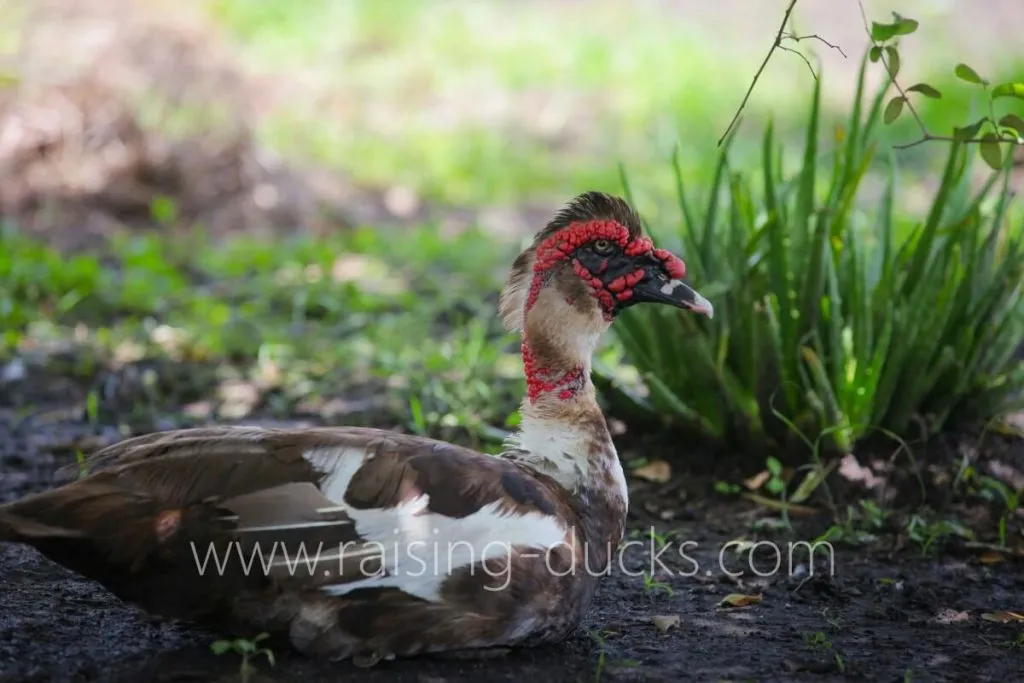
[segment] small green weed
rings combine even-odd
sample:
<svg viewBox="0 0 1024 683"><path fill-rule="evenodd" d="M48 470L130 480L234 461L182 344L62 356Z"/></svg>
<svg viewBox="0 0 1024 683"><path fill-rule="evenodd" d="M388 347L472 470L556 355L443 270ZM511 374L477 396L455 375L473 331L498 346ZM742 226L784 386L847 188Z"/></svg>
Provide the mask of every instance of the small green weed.
<svg viewBox="0 0 1024 683"><path fill-rule="evenodd" d="M818 631L820 632L810 632L802 634L805 645L808 649L812 649L816 650L821 649L831 649L832 644L826 633Z"/></svg>
<svg viewBox="0 0 1024 683"><path fill-rule="evenodd" d="M1006 549L1009 522L1014 518L1024 499L1024 489L1016 490L1004 482L991 476L979 474L973 466L968 464L965 458L961 465L953 484L954 489L998 506L1000 510L997 533L999 546Z"/></svg>
<svg viewBox="0 0 1024 683"><path fill-rule="evenodd" d="M76 450L75 457L78 470L78 478L82 479L88 476L89 472L89 468L87 464L87 456L79 450Z"/></svg>
<svg viewBox="0 0 1024 683"><path fill-rule="evenodd" d="M972 542L975 538L974 532L957 520L942 518L936 518L924 511L910 517L907 523L906 530L907 537L920 546L922 556L926 556L937 542L943 541L953 538L958 538Z"/></svg>
<svg viewBox="0 0 1024 683"><path fill-rule="evenodd" d="M257 658L261 656L265 657L272 667L276 664L275 656L271 650L265 647L261 647L258 643L270 637L268 633L262 633L251 639L240 638L229 640L218 640L211 644L211 651L217 655L222 655L228 652L233 652L242 658L239 668L239 677L242 683L248 683L251 677L257 670L253 662Z"/></svg>
<svg viewBox="0 0 1024 683"><path fill-rule="evenodd" d="M715 482L713 487L715 492L724 496L734 496L740 493L743 488L738 484L720 480Z"/></svg>
<svg viewBox="0 0 1024 683"><path fill-rule="evenodd" d="M782 477L782 463L776 458L770 455L766 460L766 466L770 476L763 486L770 494L784 498L786 486L786 482Z"/></svg>
<svg viewBox="0 0 1024 683"><path fill-rule="evenodd" d="M845 543L851 545L857 545L869 543L878 539L877 535L883 528L889 516L889 512L879 507L873 500L860 500L856 506L848 504L842 517L819 537L815 542Z"/></svg>
<svg viewBox="0 0 1024 683"><path fill-rule="evenodd" d="M839 652L834 651L834 645L825 633L819 632L804 633L803 638L805 646L809 650L821 652L831 652L837 671L841 674L846 671L845 660Z"/></svg>
<svg viewBox="0 0 1024 683"><path fill-rule="evenodd" d="M643 576L643 583L645 591L650 595L653 596L659 593L663 593L670 597L674 596L674 591L670 585L654 578L653 574L649 573L645 573Z"/></svg>
<svg viewBox="0 0 1024 683"><path fill-rule="evenodd" d="M598 651L597 661L595 663L594 675L592 679L594 683L600 683L604 675L607 664L607 650L603 634L597 631L586 629L586 634L595 641Z"/></svg>
<svg viewBox="0 0 1024 683"><path fill-rule="evenodd" d="M1003 644L1005 648L1015 650L1024 649L1024 632L1022 632L1013 640L1007 641Z"/></svg>

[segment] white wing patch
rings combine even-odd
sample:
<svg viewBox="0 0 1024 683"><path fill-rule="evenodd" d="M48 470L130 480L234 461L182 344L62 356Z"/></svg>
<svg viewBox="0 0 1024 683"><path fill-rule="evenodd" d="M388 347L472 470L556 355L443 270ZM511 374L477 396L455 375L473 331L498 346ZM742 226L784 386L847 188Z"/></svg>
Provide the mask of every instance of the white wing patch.
<svg viewBox="0 0 1024 683"><path fill-rule="evenodd" d="M327 474L321 492L334 505L318 509L318 513L344 512L349 519L334 521L316 521L239 528L240 532L272 531L350 525L361 540L310 549L302 547L282 558L271 557L268 568L294 570L302 554L302 562L327 580L332 575L344 574L344 582L325 585L320 589L331 595L342 595L366 587L393 587L426 600L437 601L444 580L460 568L473 567L475 572L495 571L480 565L483 561L532 554L543 562L547 551L565 543L568 527L556 516L534 512L523 514L509 511L502 501L496 501L465 517L457 518L429 511L429 496L422 493L389 508L358 509L344 503L344 495L353 476L372 455L359 448L320 448L309 451L304 457ZM508 582L508 563L499 563L504 574L493 576L499 586ZM352 574L354 565L359 565L359 573Z"/></svg>
<svg viewBox="0 0 1024 683"><path fill-rule="evenodd" d="M338 506L354 519L356 532L383 558L383 571L388 575L375 575L347 583L326 586L322 590L333 595L342 595L365 587L394 587L422 599L437 601L442 582L454 571L472 565L478 571L485 571L480 562L535 550L538 558L543 559L543 552L564 543L567 529L557 517L538 513L520 515L502 510L500 501L487 505L467 517L455 518L427 511L429 497L425 493L394 508L361 510ZM505 574L494 574L499 584L507 578Z"/></svg>
<svg viewBox="0 0 1024 683"><path fill-rule="evenodd" d="M363 464L374 457L374 453L358 448L320 447L304 453L304 457L315 467L328 473L322 485L322 491L325 496L333 501L342 501L351 480Z"/></svg>

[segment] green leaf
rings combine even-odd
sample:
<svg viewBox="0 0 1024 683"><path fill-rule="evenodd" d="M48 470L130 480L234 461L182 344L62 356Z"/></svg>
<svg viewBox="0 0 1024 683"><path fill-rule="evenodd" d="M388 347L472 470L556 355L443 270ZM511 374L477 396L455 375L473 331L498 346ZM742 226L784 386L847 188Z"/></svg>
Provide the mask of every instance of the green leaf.
<svg viewBox="0 0 1024 683"><path fill-rule="evenodd" d="M95 424L98 419L99 403L98 394L94 389L87 394L86 403L86 411L87 419L90 424Z"/></svg>
<svg viewBox="0 0 1024 683"><path fill-rule="evenodd" d="M833 424L840 418L838 407L832 383L818 355L808 347L801 347L800 353L810 372L808 384L812 385L822 402L822 416L828 423Z"/></svg>
<svg viewBox="0 0 1024 683"><path fill-rule="evenodd" d="M955 68L954 73L956 77L966 82L982 85L986 85L989 83L985 79L981 78L975 70L966 64L960 63Z"/></svg>
<svg viewBox="0 0 1024 683"><path fill-rule="evenodd" d="M951 196L962 175L964 168L960 146L955 143L950 146L948 159L942 175L938 191L929 209L928 215L921 234L916 243L905 241L905 246L913 246L913 254L909 270L902 283L903 292L909 292L917 286L927 270L926 266L932 258L940 221L947 208Z"/></svg>
<svg viewBox="0 0 1024 683"><path fill-rule="evenodd" d="M890 39L896 35L896 24L884 24L872 21L870 35L872 40L876 42L883 42Z"/></svg>
<svg viewBox="0 0 1024 683"><path fill-rule="evenodd" d="M889 124L893 122L899 117L902 112L905 101L904 96L895 96L886 105L883 115L883 119L884 123Z"/></svg>
<svg viewBox="0 0 1024 683"><path fill-rule="evenodd" d="M154 222L165 225L170 224L177 220L177 208L173 199L163 195L155 197L151 202L150 207L150 215Z"/></svg>
<svg viewBox="0 0 1024 683"><path fill-rule="evenodd" d="M1003 151L998 141L998 137L995 133L989 132L982 137L982 141L979 145L979 151L982 158L993 170L1001 170L1003 166Z"/></svg>
<svg viewBox="0 0 1024 683"><path fill-rule="evenodd" d="M1024 100L1024 83L1020 82L1007 82L994 87L991 95L993 99L1005 97L1013 97L1019 99Z"/></svg>
<svg viewBox="0 0 1024 683"><path fill-rule="evenodd" d="M898 18L894 23L886 24L876 22L872 22L871 29L871 37L874 42L884 42L900 35L907 35L915 32L919 25L916 20L903 18Z"/></svg>
<svg viewBox="0 0 1024 683"><path fill-rule="evenodd" d="M962 142L973 139L987 120L987 116L982 118L964 127L954 127L954 138L959 141Z"/></svg>
<svg viewBox="0 0 1024 683"><path fill-rule="evenodd" d="M1024 138L1024 119L1014 114L1007 114L998 121L1000 126L1013 129L1019 137Z"/></svg>
<svg viewBox="0 0 1024 683"><path fill-rule="evenodd" d="M881 57L882 51L882 47L876 45L871 48L869 54L869 58L872 63L877 63Z"/></svg>
<svg viewBox="0 0 1024 683"><path fill-rule="evenodd" d="M896 78L900 70L901 62L899 54L895 47L886 45L885 50L887 58L887 69L892 79Z"/></svg>
<svg viewBox="0 0 1024 683"><path fill-rule="evenodd" d="M940 99L942 96L940 92L932 86L926 83L918 83L906 89L906 92L917 92L927 97L934 99Z"/></svg>
<svg viewBox="0 0 1024 683"><path fill-rule="evenodd" d="M919 25L917 21L906 17L894 11L891 12L891 13L897 26L898 26L900 35L908 35L916 31Z"/></svg>

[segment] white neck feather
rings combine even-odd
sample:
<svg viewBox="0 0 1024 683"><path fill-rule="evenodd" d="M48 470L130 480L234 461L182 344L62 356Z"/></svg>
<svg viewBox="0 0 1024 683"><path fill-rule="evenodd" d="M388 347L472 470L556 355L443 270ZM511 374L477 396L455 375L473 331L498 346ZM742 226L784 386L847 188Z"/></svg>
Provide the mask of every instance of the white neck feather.
<svg viewBox="0 0 1024 683"><path fill-rule="evenodd" d="M509 456L552 478L569 491L575 492L584 487L601 488L611 483L624 502L628 502L628 493L624 473L614 444L609 436L600 443L594 443L595 436L589 428L582 429L565 423L526 414L522 416L521 430L505 444L511 450Z"/></svg>
<svg viewBox="0 0 1024 683"><path fill-rule="evenodd" d="M603 420L590 377L592 356L608 324L599 314L582 311L568 302L555 288L542 290L533 309L515 318L528 345L541 339L544 347L562 349L559 370L582 367L584 384L571 398L564 399L555 391L541 394L534 403L525 397L521 405L521 425L519 431L507 440L505 457L512 458L554 479L571 493L585 488L594 491L607 491L627 505L628 496L624 474L614 444ZM519 303L513 295L506 299L506 322L514 318L512 303Z"/></svg>

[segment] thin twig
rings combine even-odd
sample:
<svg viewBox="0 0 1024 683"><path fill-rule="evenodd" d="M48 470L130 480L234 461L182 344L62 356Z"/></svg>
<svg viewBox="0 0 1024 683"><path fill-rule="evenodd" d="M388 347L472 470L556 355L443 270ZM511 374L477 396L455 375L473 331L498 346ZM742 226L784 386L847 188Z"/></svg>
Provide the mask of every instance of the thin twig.
<svg viewBox="0 0 1024 683"><path fill-rule="evenodd" d="M718 141L717 146L720 147L725 139L736 123L745 107L756 84L763 71L766 67L774 51L779 47L787 24L791 14L798 0L791 0L785 12L780 26L773 41L772 45L754 76L743 98L739 107L735 113L726 130Z"/></svg>
<svg viewBox="0 0 1024 683"><path fill-rule="evenodd" d="M787 33L783 37L794 41L795 42L799 42L803 40L817 40L829 47L839 52L844 58L849 58L839 45L830 42L817 34L813 34L798 36Z"/></svg>
<svg viewBox="0 0 1024 683"><path fill-rule="evenodd" d="M1017 138L1013 136L1001 135L994 139L971 138L965 139L961 139L950 136L933 135L925 130L921 139L912 142L896 145L892 148L901 150L911 148L929 141L959 142L963 144L979 144L985 142L993 142L1000 143L1007 142L1015 144L1020 144Z"/></svg>
<svg viewBox="0 0 1024 683"><path fill-rule="evenodd" d="M887 72L890 76L890 82L895 88L903 100L908 110L911 114L925 137L930 135L922 119L916 110L906 93L896 80L895 76L892 72L883 50L880 59Z"/></svg>
<svg viewBox="0 0 1024 683"><path fill-rule="evenodd" d="M818 77L813 68L811 64L805 55L797 50L786 46L780 45L779 48L780 50L793 53L800 57L804 62L807 66L811 73L813 79L817 82Z"/></svg>

